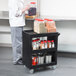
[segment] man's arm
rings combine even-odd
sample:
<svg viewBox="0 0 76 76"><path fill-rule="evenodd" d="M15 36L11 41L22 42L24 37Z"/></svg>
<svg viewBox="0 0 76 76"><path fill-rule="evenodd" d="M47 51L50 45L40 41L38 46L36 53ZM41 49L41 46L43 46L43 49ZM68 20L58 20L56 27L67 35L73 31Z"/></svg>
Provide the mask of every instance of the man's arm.
<svg viewBox="0 0 76 76"><path fill-rule="evenodd" d="M22 16L22 14L24 14L26 10L27 11L29 9L30 6L28 5L26 7L24 7L24 3L22 2L21 1L17 2L16 8L18 8L16 9L16 14L15 15L16 17L19 17ZM20 7L23 6L23 8ZM18 0L17 0L18 1Z"/></svg>

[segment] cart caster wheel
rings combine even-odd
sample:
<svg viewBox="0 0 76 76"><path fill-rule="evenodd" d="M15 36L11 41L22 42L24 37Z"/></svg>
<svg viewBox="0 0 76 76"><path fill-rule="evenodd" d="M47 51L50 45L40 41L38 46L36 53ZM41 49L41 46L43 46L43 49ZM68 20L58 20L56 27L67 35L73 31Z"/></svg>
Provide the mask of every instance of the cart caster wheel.
<svg viewBox="0 0 76 76"><path fill-rule="evenodd" d="M26 67L24 64L24 69Z"/></svg>
<svg viewBox="0 0 76 76"><path fill-rule="evenodd" d="M55 70L56 69L56 65L51 67L53 68L51 69Z"/></svg>
<svg viewBox="0 0 76 76"><path fill-rule="evenodd" d="M34 69L32 69L29 71L32 75L34 73Z"/></svg>

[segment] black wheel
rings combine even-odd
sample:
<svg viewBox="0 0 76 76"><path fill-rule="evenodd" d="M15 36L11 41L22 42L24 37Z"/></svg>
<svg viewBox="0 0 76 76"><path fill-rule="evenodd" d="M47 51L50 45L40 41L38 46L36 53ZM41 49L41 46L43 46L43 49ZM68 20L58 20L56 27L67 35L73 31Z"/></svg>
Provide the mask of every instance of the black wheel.
<svg viewBox="0 0 76 76"><path fill-rule="evenodd" d="M52 66L52 69L55 70L56 69L56 65Z"/></svg>
<svg viewBox="0 0 76 76"><path fill-rule="evenodd" d="M24 64L24 69L26 67Z"/></svg>
<svg viewBox="0 0 76 76"><path fill-rule="evenodd" d="M32 75L34 73L34 69L30 69L29 73L30 72Z"/></svg>

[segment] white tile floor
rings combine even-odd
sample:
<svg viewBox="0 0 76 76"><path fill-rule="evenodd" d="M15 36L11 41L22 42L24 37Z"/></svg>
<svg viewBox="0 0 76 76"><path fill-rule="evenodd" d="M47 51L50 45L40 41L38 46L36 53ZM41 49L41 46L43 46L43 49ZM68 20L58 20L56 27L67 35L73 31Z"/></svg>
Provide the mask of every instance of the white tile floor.
<svg viewBox="0 0 76 76"><path fill-rule="evenodd" d="M54 70L53 70L49 68L45 70L46 69L36 71L34 74L29 74L28 70L26 68L25 69L23 65L13 65L12 62L12 49L10 48L0 48L0 76L76 76L76 58L72 58L58 57L58 61L57 68Z"/></svg>

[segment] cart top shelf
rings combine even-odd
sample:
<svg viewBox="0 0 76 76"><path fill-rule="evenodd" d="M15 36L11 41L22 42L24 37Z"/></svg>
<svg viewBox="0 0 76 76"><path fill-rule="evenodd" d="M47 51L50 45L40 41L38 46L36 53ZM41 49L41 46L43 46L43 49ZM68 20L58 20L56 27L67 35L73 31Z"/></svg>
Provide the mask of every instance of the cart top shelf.
<svg viewBox="0 0 76 76"><path fill-rule="evenodd" d="M58 32L46 33L36 33L32 30L26 30L28 31L24 30L23 32L28 35L33 36L31 37L37 36L35 37L39 36L37 37L44 36L57 36L61 34Z"/></svg>

